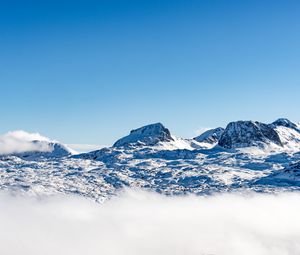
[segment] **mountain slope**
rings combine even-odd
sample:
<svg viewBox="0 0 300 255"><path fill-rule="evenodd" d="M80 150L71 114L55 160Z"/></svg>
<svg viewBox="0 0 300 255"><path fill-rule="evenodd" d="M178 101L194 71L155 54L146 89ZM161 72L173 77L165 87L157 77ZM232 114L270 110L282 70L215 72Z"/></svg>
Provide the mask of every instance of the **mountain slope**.
<svg viewBox="0 0 300 255"><path fill-rule="evenodd" d="M256 184L270 185L283 186L300 186L300 160L299 162L293 163L281 170L273 172L273 173L257 181Z"/></svg>
<svg viewBox="0 0 300 255"><path fill-rule="evenodd" d="M285 149L289 151L296 151L300 150L300 126L286 119L278 119L278 120L274 122L270 125L278 134L280 138Z"/></svg>
<svg viewBox="0 0 300 255"><path fill-rule="evenodd" d="M282 147L283 145L281 140L277 132L270 126L266 124L258 122L250 121L238 121L229 123L220 138L218 145L222 147L230 149L235 148L241 148L255 146L261 148L268 145L276 145Z"/></svg>
<svg viewBox="0 0 300 255"><path fill-rule="evenodd" d="M225 129L220 127L219 128L208 130L203 133L200 135L192 139L200 143L205 143L212 144L216 145L221 137Z"/></svg>
<svg viewBox="0 0 300 255"><path fill-rule="evenodd" d="M271 126L275 128L278 127L284 127L296 130L298 132L300 132L300 128L299 125L296 124L285 118L282 118L278 119L271 124Z"/></svg>

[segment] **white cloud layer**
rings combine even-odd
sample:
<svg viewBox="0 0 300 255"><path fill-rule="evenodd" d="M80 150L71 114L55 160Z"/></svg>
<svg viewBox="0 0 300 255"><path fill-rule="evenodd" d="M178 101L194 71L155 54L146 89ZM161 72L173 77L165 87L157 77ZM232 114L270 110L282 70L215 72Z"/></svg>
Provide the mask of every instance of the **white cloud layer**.
<svg viewBox="0 0 300 255"><path fill-rule="evenodd" d="M101 205L82 199L71 197L60 197L38 200L9 196L2 193L0 197L0 254L11 255L64 255L68 254L77 255L142 255L241 255L300 255L300 223L299 219L300 203L300 194L268 195L252 195L247 197L240 195L222 195L203 198L190 197L180 198L168 198L160 195L134 191L130 191Z"/></svg>
<svg viewBox="0 0 300 255"><path fill-rule="evenodd" d="M12 131L7 133L0 136L0 154L5 154L18 153L30 151L51 151L51 149L46 142L47 142L51 141L47 138L37 133L28 133L24 131L18 130L20 131ZM37 140L41 141L43 142L38 143L34 143L32 142Z"/></svg>

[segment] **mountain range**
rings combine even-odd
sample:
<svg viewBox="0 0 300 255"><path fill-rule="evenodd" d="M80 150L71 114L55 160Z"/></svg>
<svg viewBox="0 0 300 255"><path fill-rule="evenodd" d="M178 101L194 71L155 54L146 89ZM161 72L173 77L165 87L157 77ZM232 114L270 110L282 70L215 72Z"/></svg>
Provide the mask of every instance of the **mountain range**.
<svg viewBox="0 0 300 255"><path fill-rule="evenodd" d="M86 153L77 154L67 146L55 141L42 137L18 135L2 136L0 140L0 188L15 192L24 192L34 195L64 193L69 193L86 196L98 201L103 201L124 187L140 188L154 191L169 195L192 193L202 195L218 192L245 192L249 191L266 192L275 192L296 190L300 189L300 125L292 122L287 119L279 119L269 124L253 121L243 121L231 122L224 128L220 127L209 130L196 137L187 139L176 137L161 123L150 124L133 130L126 136L115 142L113 146ZM6 147L13 148L8 151Z"/></svg>

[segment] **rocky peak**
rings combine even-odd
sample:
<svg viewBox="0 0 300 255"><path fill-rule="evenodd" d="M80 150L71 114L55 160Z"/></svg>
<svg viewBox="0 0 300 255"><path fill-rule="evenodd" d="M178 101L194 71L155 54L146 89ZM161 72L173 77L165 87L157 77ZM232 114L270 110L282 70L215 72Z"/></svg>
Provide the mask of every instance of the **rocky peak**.
<svg viewBox="0 0 300 255"><path fill-rule="evenodd" d="M277 120L270 125L275 128L281 126L289 128L296 130L300 132L300 130L298 126L296 124L285 118L281 118Z"/></svg>
<svg viewBox="0 0 300 255"><path fill-rule="evenodd" d="M137 145L154 145L160 142L169 142L174 140L171 135L170 131L166 128L160 123L157 123L153 124L147 125L137 129L132 130L129 135L122 138L117 141L113 146L114 147L118 147L130 145L134 144Z"/></svg>
<svg viewBox="0 0 300 255"><path fill-rule="evenodd" d="M277 132L269 125L263 123L251 121L238 121L229 123L222 135L219 141L219 145L225 148L238 148L256 146L263 146L267 144L275 144L279 146L283 146L281 140Z"/></svg>
<svg viewBox="0 0 300 255"><path fill-rule="evenodd" d="M197 142L204 143L209 143L211 144L218 143L219 140L225 129L220 127L219 128L208 130L193 139L197 141Z"/></svg>

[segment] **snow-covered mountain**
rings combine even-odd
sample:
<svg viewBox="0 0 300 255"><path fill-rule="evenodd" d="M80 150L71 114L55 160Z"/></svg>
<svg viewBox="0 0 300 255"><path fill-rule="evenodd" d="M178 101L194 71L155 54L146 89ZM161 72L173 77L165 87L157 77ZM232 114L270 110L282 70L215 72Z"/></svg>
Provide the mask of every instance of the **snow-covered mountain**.
<svg viewBox="0 0 300 255"><path fill-rule="evenodd" d="M60 143L56 141L52 140L37 133L28 133L24 131L12 131L0 136L0 156L9 156L7 155L16 156L25 159L32 160L42 158L52 158L65 157L73 154L75 151Z"/></svg>
<svg viewBox="0 0 300 255"><path fill-rule="evenodd" d="M158 150L165 150L186 149L190 149L190 150L194 149L193 144L194 144L191 139L187 139L179 138L171 134L171 133L163 124L159 123L155 123L138 128L131 131L130 134L120 139L114 143L113 148L120 149L125 149L129 150L134 149L138 150L142 148L150 148Z"/></svg>
<svg viewBox="0 0 300 255"><path fill-rule="evenodd" d="M263 123L251 121L240 121L236 122L230 122L221 136L218 144L222 147L231 149L232 148L239 148L256 146L259 147L263 147L267 145L276 145L282 147L283 145L279 135L271 126Z"/></svg>
<svg viewBox="0 0 300 255"><path fill-rule="evenodd" d="M218 144L218 140L219 141L221 137L224 132L224 128L220 127L219 128L208 130L203 133L200 135L192 139L200 143L205 143L209 144L214 145Z"/></svg>
<svg viewBox="0 0 300 255"><path fill-rule="evenodd" d="M278 119L278 120L274 122L270 125L278 134L285 149L287 150L294 151L299 150L300 152L300 126L286 119Z"/></svg>
<svg viewBox="0 0 300 255"><path fill-rule="evenodd" d="M266 124L253 121L241 121L229 123L225 129L221 128L210 130L195 138L191 139L178 138L169 131L166 127L159 123L148 125L131 131L129 135L116 141L113 146L83 154L71 155L71 151L66 147L49 139L21 134L0 138L0 151L7 156L0 157L0 189L19 191L35 194L69 193L86 196L101 201L115 194L117 190L126 187L136 187L171 195L191 193L203 195L219 192L246 191L273 192L281 192L287 190L300 190L300 182L298 178L299 167L296 163L300 161L300 130L298 125L285 119L280 119L270 124Z"/></svg>
<svg viewBox="0 0 300 255"><path fill-rule="evenodd" d="M62 144L58 142L50 141L38 141L36 140L32 141L32 144L36 144L39 147L44 149L38 150L40 149L30 151L15 153L10 154L24 159L30 160L28 159L33 160L41 158L57 158L69 156L75 154L74 150L71 149L65 145Z"/></svg>
<svg viewBox="0 0 300 255"><path fill-rule="evenodd" d="M116 141L110 150L119 151L135 152L140 151L146 151L182 150L186 149L187 150L212 149L213 147L217 146L227 149L239 149L251 147L259 149L271 147L273 151L295 151L300 150L300 130L299 125L293 123L285 119L279 119L271 124L267 124L255 121L239 121L229 123L225 129L221 127L209 130L192 139L179 138L174 135L161 123L157 123L148 125L132 130L130 134ZM78 157L85 155L84 153ZM96 152L90 152L93 154Z"/></svg>
<svg viewBox="0 0 300 255"><path fill-rule="evenodd" d="M296 124L285 118L281 118L277 120L272 123L271 126L275 128L280 127L284 127L296 130L298 132L300 132L300 128L299 124Z"/></svg>
<svg viewBox="0 0 300 255"><path fill-rule="evenodd" d="M151 124L131 131L129 135L122 138L114 143L113 147L121 147L133 145L144 146L148 146L155 145L161 142L169 142L174 141L169 130L166 128L160 123L154 123L156 124Z"/></svg>

